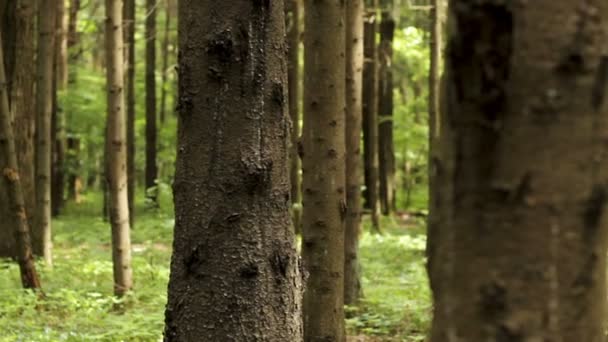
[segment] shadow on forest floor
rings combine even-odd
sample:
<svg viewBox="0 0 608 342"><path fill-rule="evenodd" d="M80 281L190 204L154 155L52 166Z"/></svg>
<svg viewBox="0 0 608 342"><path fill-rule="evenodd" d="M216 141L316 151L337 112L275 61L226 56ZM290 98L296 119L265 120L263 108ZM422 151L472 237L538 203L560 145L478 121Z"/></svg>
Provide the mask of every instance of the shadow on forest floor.
<svg viewBox="0 0 608 342"><path fill-rule="evenodd" d="M109 244L109 225L100 218L101 208L99 194L91 194L82 205L70 204L65 215L54 221L54 268L50 269L39 263L44 290L48 298L43 302L38 301L35 295L21 290L17 264L6 260L0 263L0 341L132 341L159 341L162 334L170 258L173 220L170 212L144 210L143 200L138 205L139 209L135 228L132 233L135 292L122 301L126 310L122 313L115 310L118 300L112 296L112 268ZM430 319L430 297L424 265L424 252L425 239L421 225L405 226L392 219L384 219L385 235L363 234L360 246L364 289L364 298L359 306L347 308L347 328L353 342L400 341L423 341Z"/></svg>

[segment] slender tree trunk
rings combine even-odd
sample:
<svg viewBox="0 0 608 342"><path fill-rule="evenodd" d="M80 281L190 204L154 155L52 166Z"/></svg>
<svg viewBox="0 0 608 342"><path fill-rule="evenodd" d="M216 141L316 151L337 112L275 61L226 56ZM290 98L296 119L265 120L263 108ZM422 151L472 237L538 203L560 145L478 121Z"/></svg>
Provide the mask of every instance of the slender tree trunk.
<svg viewBox="0 0 608 342"><path fill-rule="evenodd" d="M166 108L167 86L169 59L170 34L171 20L173 15L171 11L172 7L171 4L171 0L165 0L165 13L166 13L163 37L162 48L162 57L161 90L160 119L161 125L165 122L166 116Z"/></svg>
<svg viewBox="0 0 608 342"><path fill-rule="evenodd" d="M346 194L347 214L345 224L344 300L345 304L355 304L361 296L361 283L359 270L358 251L361 217L361 187L360 180L361 158L360 148L362 119L362 75L364 59L363 53L364 19L364 5L363 0L346 0L346 90L345 94L346 102L345 144L346 148Z"/></svg>
<svg viewBox="0 0 608 342"><path fill-rule="evenodd" d="M395 203L395 157L393 141L393 101L392 48L395 26L395 21L388 12L383 12L380 27L380 37L379 58L380 62L379 73L378 104L378 112L379 126L378 130L379 166L379 189L381 209L383 214L387 215L394 209Z"/></svg>
<svg viewBox="0 0 608 342"><path fill-rule="evenodd" d="M33 218L35 211L35 157L34 153L35 108L34 93L35 73L31 73L35 54L35 32L34 28L35 16L35 0L17 0L0 5L6 12L0 13L1 32L3 36L2 46L5 53L10 51L11 61L5 59L4 66L8 82L10 108L13 124L18 166L20 171L20 181L24 197L29 227L35 227ZM8 221L0 221L0 257L18 257L17 247L13 232L15 227ZM7 217L12 214L7 205L8 199L3 197L7 193L4 189L4 184L0 181L0 217ZM42 256L42 243L41 234L32 233L34 253Z"/></svg>
<svg viewBox="0 0 608 342"><path fill-rule="evenodd" d="M39 36L38 40L36 98L36 201L36 220L38 228L42 236L43 256L47 265L52 266L51 204L51 155L52 151L51 128L53 93L53 65L55 48L55 24L56 4L50 0L39 3L38 24Z"/></svg>
<svg viewBox="0 0 608 342"><path fill-rule="evenodd" d="M346 214L345 191L345 34L344 24L345 4L342 0L319 1L305 0L305 46L304 109L303 146L303 236L302 257L310 273L304 298L304 309L305 341L344 341L344 295L344 221Z"/></svg>
<svg viewBox="0 0 608 342"><path fill-rule="evenodd" d="M129 219L127 177L126 121L123 87L124 80L123 71L123 39L122 0L106 0L106 53L108 102L106 147L107 155L107 173L110 197L110 217L112 228L112 243L114 271L114 291L116 296L122 296L132 288L131 248Z"/></svg>
<svg viewBox="0 0 608 342"><path fill-rule="evenodd" d="M65 113L59 101L59 91L64 91L67 89L68 77L68 57L67 44L68 16L66 16L65 1L61 0L56 2L57 6L56 11L56 34L55 55L53 79L53 103L52 134L53 148L51 197L52 215L57 217L64 205L65 175L66 144L65 119Z"/></svg>
<svg viewBox="0 0 608 342"><path fill-rule="evenodd" d="M298 144L300 132L299 96L300 86L299 61L301 0L286 0L286 7L287 38L288 46L288 59L289 99L289 111L292 123L291 130L290 169L291 196L292 210L292 218L296 233L301 233L301 193L300 170L301 166L300 159L298 152Z"/></svg>
<svg viewBox="0 0 608 342"><path fill-rule="evenodd" d="M57 34L56 53L56 62L57 66L56 68L57 88L62 90L67 88L68 80L68 25L69 15L66 15L66 11L65 0L56 0L57 9L56 18L56 30Z"/></svg>
<svg viewBox="0 0 608 342"><path fill-rule="evenodd" d="M441 110L442 122L440 154L436 164L436 205L429 234L429 270L434 299L434 314L431 342L473 341L577 341L600 342L606 341L606 267L608 159L604 147L608 137L608 105L605 100L608 59L603 45L608 39L608 2L597 0L582 3L576 0L537 0L532 6L485 0L481 1L453 1L450 6L450 35L446 64L447 101Z"/></svg>
<svg viewBox="0 0 608 342"><path fill-rule="evenodd" d="M363 129L364 166L365 192L365 207L371 210L371 215L372 227L375 232L380 232L378 202L379 179L378 172L378 121L377 102L378 88L378 60L376 44L377 22L376 8L369 10L365 18L364 29L364 59L363 78L362 101Z"/></svg>
<svg viewBox="0 0 608 342"><path fill-rule="evenodd" d="M145 179L146 193L148 198L157 205L156 190L150 191L156 188L156 182L158 174L156 155L157 155L157 129L156 90L156 81L155 77L156 67L156 24L157 0L146 0L146 17L145 21L146 51L146 70L145 74L146 100L146 158Z"/></svg>
<svg viewBox="0 0 608 342"><path fill-rule="evenodd" d="M136 102L135 89L135 27L136 11L135 0L125 0L123 9L124 19L126 58L126 72L127 76L126 83L126 98L127 120L127 165L128 187L128 196L130 224L132 228L134 227L135 217L136 173L135 166L135 155L136 151L135 147L136 143L135 138L135 125L136 113L135 106Z"/></svg>
<svg viewBox="0 0 608 342"><path fill-rule="evenodd" d="M71 49L79 43L79 35L77 31L78 18L78 14L80 9L80 0L70 0L69 14L68 19L68 23L67 44L70 57L69 59L74 59L73 56L76 55L73 51L69 51Z"/></svg>
<svg viewBox="0 0 608 342"><path fill-rule="evenodd" d="M226 2L211 0L179 0L179 46L180 50L179 105L180 125L174 190L176 217L175 235L166 316L165 341L251 341L302 342L301 290L299 265L290 218L288 161L289 143L289 119L287 111L287 66L285 62L284 17L283 1L272 2L241 0Z"/></svg>
<svg viewBox="0 0 608 342"><path fill-rule="evenodd" d="M34 260L31 243L30 233L22 187L21 186L20 176L17 158L17 153L11 120L11 114L9 108L7 80L5 73L2 43L0 46L0 146L1 150L0 159L0 168L7 192L10 211L9 220L12 224L17 247L17 253L22 283L24 288L37 289L41 287Z"/></svg>

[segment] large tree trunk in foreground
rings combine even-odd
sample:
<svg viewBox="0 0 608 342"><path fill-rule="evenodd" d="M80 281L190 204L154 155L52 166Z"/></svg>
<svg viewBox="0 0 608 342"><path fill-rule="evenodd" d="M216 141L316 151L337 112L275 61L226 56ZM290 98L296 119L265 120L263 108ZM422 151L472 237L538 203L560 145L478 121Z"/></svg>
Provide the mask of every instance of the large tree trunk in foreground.
<svg viewBox="0 0 608 342"><path fill-rule="evenodd" d="M392 63L393 52L392 49L395 26L395 21L388 12L383 12L380 26L379 67L378 110L379 129L378 127L379 169L379 194L382 213L386 216L395 209L395 155L393 137L393 86Z"/></svg>
<svg viewBox="0 0 608 342"><path fill-rule="evenodd" d="M126 79L125 83L126 97L127 125L127 165L128 187L128 196L130 225L133 229L135 218L135 212L134 207L136 187L135 152L135 119L136 114L135 105L136 100L135 95L135 21L136 15L135 0L125 0L123 9L124 17L124 24L126 65Z"/></svg>
<svg viewBox="0 0 608 342"><path fill-rule="evenodd" d="M53 66L55 51L55 22L56 4L51 1L42 1L38 10L38 29L39 33L37 55L36 114L36 216L37 231L41 232L44 259L48 266L52 265L51 205L51 155L52 149L51 128L53 93Z"/></svg>
<svg viewBox="0 0 608 342"><path fill-rule="evenodd" d="M13 233L16 239L17 258L19 263L22 283L23 287L34 289L40 288L40 281L35 266L32 250L29 226L23 193L21 185L18 163L16 156L17 153L11 120L11 114L9 108L7 79L5 74L2 41L0 36L0 154L0 168L1 172L0 176L4 181L5 186L8 199L9 214L7 218L13 228Z"/></svg>
<svg viewBox="0 0 608 342"><path fill-rule="evenodd" d="M35 227L33 218L35 211L35 157L34 153L35 110L34 91L35 75L32 71L35 53L35 31L34 26L35 18L35 0L19 0L0 5L6 11L0 14L1 31L3 36L2 44L5 53L10 50L11 60L5 60L4 66L8 84L10 105L9 109L12 114L14 138L20 175L20 179L28 220L29 227ZM18 253L14 233L14 227L9 220L0 221L0 257L17 257ZM0 217L8 217L12 213L7 205L8 201L5 197L4 184L0 181ZM32 234L34 254L42 255L42 240L39 234Z"/></svg>
<svg viewBox="0 0 608 342"><path fill-rule="evenodd" d="M145 184L147 197L155 204L157 204L157 197L156 182L158 174L157 163L157 121L156 98L156 26L157 0L146 0L146 7L145 31L146 41L146 64L145 79L146 119L146 152L145 175Z"/></svg>
<svg viewBox="0 0 608 342"><path fill-rule="evenodd" d="M363 77L362 102L364 173L365 189L364 193L365 199L365 207L371 210L372 227L375 232L379 232L380 228L379 221L379 202L378 193L379 189L378 160L378 117L377 106L378 84L376 36L378 26L376 13L371 11L365 16L364 31L364 62Z"/></svg>
<svg viewBox="0 0 608 342"><path fill-rule="evenodd" d="M447 102L442 111L441 152L436 164L436 206L429 230L429 269L434 298L433 342L475 341L605 341L606 303L606 263L608 162L605 143L608 139L608 105L605 100L608 58L603 47L608 38L608 2L601 0L581 2L577 0L538 0L526 6L487 0L483 1L455 1L450 4L451 28L446 64Z"/></svg>
<svg viewBox="0 0 608 342"><path fill-rule="evenodd" d="M301 167L300 158L298 152L298 144L300 133L300 116L299 112L300 84L299 62L300 42L300 26L301 0L286 0L286 16L287 30L288 52L288 70L289 88L288 93L289 111L292 123L291 136L290 159L290 177L291 189L292 215L294 225L296 233L301 233L301 192L300 171Z"/></svg>
<svg viewBox="0 0 608 342"><path fill-rule="evenodd" d="M303 156L303 234L302 255L309 274L304 300L305 341L342 341L344 337L343 289L344 285L344 220L346 215L345 188L345 34L344 24L345 2L340 0L325 1L305 0L305 58L304 97Z"/></svg>
<svg viewBox="0 0 608 342"><path fill-rule="evenodd" d="M109 192L109 208L112 231L112 251L114 270L114 291L117 296L122 296L132 288L131 248L128 203L127 170L126 165L127 161L126 136L123 83L123 59L122 0L106 0L106 29L105 33L106 47L107 82L107 105L108 111L107 115L106 146L107 175Z"/></svg>
<svg viewBox="0 0 608 342"><path fill-rule="evenodd" d="M360 147L362 124L362 75L364 59L363 54L364 16L364 5L363 0L346 0L346 7L346 112L345 134L346 156L346 195L347 213L345 223L345 253L344 276L344 304L353 304L357 302L361 294L361 282L359 270L358 251L358 244L361 220L361 187L360 180L361 158Z"/></svg>
<svg viewBox="0 0 608 342"><path fill-rule="evenodd" d="M166 317L165 341L247 341L252 339L271 342L302 341L302 328L300 307L301 281L290 216L288 161L289 137L289 120L286 107L287 81L285 54L283 2L237 0L230 2L211 0L179 0L179 100L180 124L174 193L176 221Z"/></svg>

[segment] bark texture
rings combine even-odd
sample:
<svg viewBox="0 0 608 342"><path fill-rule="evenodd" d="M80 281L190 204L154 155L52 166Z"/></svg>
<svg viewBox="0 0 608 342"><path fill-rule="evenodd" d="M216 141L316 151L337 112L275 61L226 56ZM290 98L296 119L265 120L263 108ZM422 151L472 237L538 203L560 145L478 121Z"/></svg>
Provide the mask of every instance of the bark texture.
<svg viewBox="0 0 608 342"><path fill-rule="evenodd" d="M0 19L4 52L10 54L10 60L5 59L4 64L9 94L9 109L11 113L20 177L21 186L24 198L29 227L34 227L35 199L35 184L34 152L35 140L34 135L36 118L35 113L34 89L35 75L32 71L35 52L35 31L34 27L35 17L35 0L19 0L17 1L10 1L0 5ZM17 257L17 247L12 224L7 220L0 222L0 257ZM10 202L5 197L4 184L0 181L0 217L8 217L11 213L10 209L6 204ZM32 233L34 254L42 255L42 243L41 234Z"/></svg>
<svg viewBox="0 0 608 342"><path fill-rule="evenodd" d="M379 169L379 195L381 210L385 216L395 209L395 155L393 137L393 77L392 72L393 42L395 27L395 22L389 12L383 12L380 27L379 66L378 111L379 129L378 127Z"/></svg>
<svg viewBox="0 0 608 342"><path fill-rule="evenodd" d="M0 153L0 166L1 176L4 182L8 199L7 203L10 210L8 220L13 228L13 233L16 241L17 257L20 268L20 273L23 287L26 288L36 289L40 288L40 282L36 269L32 251L30 233L25 204L20 178L18 163L16 155L17 153L11 120L11 115L9 107L7 79L5 72L2 43L2 40L0 36Z"/></svg>
<svg viewBox="0 0 608 342"><path fill-rule="evenodd" d="M135 154L135 127L136 111L135 106L136 102L135 85L135 21L136 15L135 0L125 0L123 9L124 17L124 24L126 65L126 80L125 84L126 90L127 139L127 166L128 188L128 196L130 224L133 228L135 219L135 208L134 203L135 199L136 185Z"/></svg>
<svg viewBox="0 0 608 342"><path fill-rule="evenodd" d="M364 31L364 61L362 95L363 135L364 170L365 192L364 190L365 202L365 207L370 209L373 229L377 232L380 230L379 219L379 202L378 193L379 189L378 162L378 114L377 110L378 80L378 60L376 44L377 20L375 9L371 9L365 16Z"/></svg>
<svg viewBox="0 0 608 342"><path fill-rule="evenodd" d="M36 231L41 232L42 244L42 253L45 261L48 265L52 265L51 203L51 157L52 149L51 128L53 100L53 66L55 51L55 43L56 39L55 24L56 4L50 0L39 3L38 24L37 72L36 93L36 213Z"/></svg>
<svg viewBox="0 0 608 342"><path fill-rule="evenodd" d="M290 172L291 194L293 224L297 233L301 233L301 187L300 174L301 164L298 149L300 133L300 121L299 106L300 92L299 53L301 26L300 20L302 9L301 0L287 0L286 7L287 38L288 44L288 72L289 88L288 92L289 112L292 124L291 131L290 164Z"/></svg>
<svg viewBox="0 0 608 342"><path fill-rule="evenodd" d="M344 311L343 307L344 273L344 220L346 216L345 187L345 32L344 24L345 2L340 0L329 0L325 1L305 0L305 21L306 33L304 39L305 52L304 101L303 152L303 234L302 255L309 274L304 300L305 341L344 341Z"/></svg>
<svg viewBox="0 0 608 342"><path fill-rule="evenodd" d="M347 211L345 223L345 244L344 251L345 255L344 274L344 304L355 304L361 296L361 282L359 269L358 248L361 220L361 193L360 188L361 150L360 146L362 126L362 77L364 58L363 54L364 16L364 0L346 0L346 26L346 89L345 96L346 100L345 135L346 165L346 197Z"/></svg>
<svg viewBox="0 0 608 342"><path fill-rule="evenodd" d="M122 296L132 288L131 246L130 235L127 178L126 118L124 109L123 72L123 47L122 12L123 4L122 0L106 0L106 26L105 30L107 78L107 101L106 158L107 182L109 190L109 208L112 231L112 253L114 270L114 291L116 296Z"/></svg>
<svg viewBox="0 0 608 342"><path fill-rule="evenodd" d="M450 5L450 35L446 63L446 102L442 109L441 153L433 166L437 181L433 217L429 231L429 270L434 299L434 315L431 342L476 341L605 341L606 293L606 262L608 161L605 146L608 136L608 107L605 100L608 70L608 52L604 43L608 38L608 1L540 0L531 3L485 0L481 1L453 1Z"/></svg>
<svg viewBox="0 0 608 342"><path fill-rule="evenodd" d="M157 117L156 94L156 28L157 0L146 0L146 11L145 26L146 46L145 95L146 127L145 131L146 141L145 184L147 197L156 204L157 200L156 196L157 190L149 190L156 187L156 180L158 175L157 160Z"/></svg>
<svg viewBox="0 0 608 342"><path fill-rule="evenodd" d="M227 2L212 0L179 0L179 117L178 149L174 194L176 221L165 330L165 341L302 341L301 302L301 279L290 215L288 160L290 124L287 109L287 72L283 1L260 1L238 0Z"/></svg>

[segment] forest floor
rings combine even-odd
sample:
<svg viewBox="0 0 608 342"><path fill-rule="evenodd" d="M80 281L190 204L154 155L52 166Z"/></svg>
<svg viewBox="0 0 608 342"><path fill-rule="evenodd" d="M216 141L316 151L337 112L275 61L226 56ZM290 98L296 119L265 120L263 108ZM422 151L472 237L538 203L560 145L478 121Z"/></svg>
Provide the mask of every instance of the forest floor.
<svg viewBox="0 0 608 342"><path fill-rule="evenodd" d="M109 224L101 219L101 202L99 194L89 194L79 206L70 202L65 214L54 221L54 265L52 269L40 263L39 268L46 298L40 301L34 294L21 290L17 265L9 260L0 260L0 342L25 341L29 342L56 341L161 341L171 250L173 219L170 211L146 209L143 199L139 201L135 227L132 232L135 288L132 294L120 301L112 296L112 271ZM402 341L409 342L423 341L430 322L430 295L424 264L425 238L421 221L384 218L384 235L371 235L366 228L360 243L364 298L359 306L347 308L347 330L352 342ZM165 201L160 207L170 207L170 201Z"/></svg>

